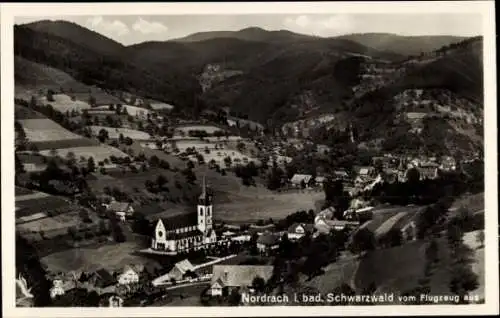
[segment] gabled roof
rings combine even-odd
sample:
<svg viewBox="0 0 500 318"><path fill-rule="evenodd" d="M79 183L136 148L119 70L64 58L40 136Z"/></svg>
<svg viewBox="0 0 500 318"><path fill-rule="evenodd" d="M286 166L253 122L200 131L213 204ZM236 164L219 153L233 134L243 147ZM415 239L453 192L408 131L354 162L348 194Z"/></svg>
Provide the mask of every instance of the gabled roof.
<svg viewBox="0 0 500 318"><path fill-rule="evenodd" d="M266 281L270 279L273 273L273 266L267 265L214 265L213 270L212 285L216 282L220 280L222 286L237 287L237 286L242 287L251 286L251 285L255 277L261 277Z"/></svg>
<svg viewBox="0 0 500 318"><path fill-rule="evenodd" d="M309 183L312 177L312 175L302 174L294 174L290 181L295 184L300 184L303 180L305 183Z"/></svg>
<svg viewBox="0 0 500 318"><path fill-rule="evenodd" d="M122 212L127 211L130 205L131 204L127 202L111 202L108 209L114 212Z"/></svg>
<svg viewBox="0 0 500 318"><path fill-rule="evenodd" d="M184 274L188 271L193 271L194 273L194 267L187 258L175 264L174 267L175 267L183 274Z"/></svg>
<svg viewBox="0 0 500 318"><path fill-rule="evenodd" d="M161 218L161 220L166 230L173 230L190 226L194 226L197 225L197 214L195 213L189 213L187 214L177 215L172 217L166 218Z"/></svg>
<svg viewBox="0 0 500 318"><path fill-rule="evenodd" d="M129 270L131 270L138 274L144 271L144 265L140 264L132 265L125 265L123 272L124 273Z"/></svg>
<svg viewBox="0 0 500 318"><path fill-rule="evenodd" d="M111 275L111 273L104 269L100 269L96 271L95 271L93 275L97 278L96 279L95 285L102 288L110 286L115 284L116 282L115 278Z"/></svg>

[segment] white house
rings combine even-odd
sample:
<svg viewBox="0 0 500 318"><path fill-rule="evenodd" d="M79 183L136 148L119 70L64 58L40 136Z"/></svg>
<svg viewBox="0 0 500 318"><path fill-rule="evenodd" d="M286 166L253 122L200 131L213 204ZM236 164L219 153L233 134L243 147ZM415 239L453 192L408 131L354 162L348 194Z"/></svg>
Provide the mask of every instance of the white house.
<svg viewBox="0 0 500 318"><path fill-rule="evenodd" d="M233 289L248 290L252 290L252 284L255 278L260 277L266 282L270 279L273 273L273 266L267 265L214 265L212 273L213 273L209 291L210 295L215 296L220 296L223 294L223 290L226 289L228 293Z"/></svg>
<svg viewBox="0 0 500 318"><path fill-rule="evenodd" d="M303 237L308 233L311 234L314 232L314 224L296 223L291 225L288 229L287 234L288 239L292 240L292 241L301 239Z"/></svg>
<svg viewBox="0 0 500 318"><path fill-rule="evenodd" d="M126 202L122 202L114 201L109 204L107 208L109 212L110 211L116 214L120 219L120 220L125 221L127 217L131 217L134 213L134 209L130 203Z"/></svg>
<svg viewBox="0 0 500 318"><path fill-rule="evenodd" d="M143 271L144 270L144 266L140 265L126 265L122 273L118 275L117 280L119 285L126 285L134 283L138 283L140 279L140 275Z"/></svg>
<svg viewBox="0 0 500 318"><path fill-rule="evenodd" d="M300 174L294 174L290 181L294 186L299 187L303 184L306 186L308 186L312 179L312 175Z"/></svg>

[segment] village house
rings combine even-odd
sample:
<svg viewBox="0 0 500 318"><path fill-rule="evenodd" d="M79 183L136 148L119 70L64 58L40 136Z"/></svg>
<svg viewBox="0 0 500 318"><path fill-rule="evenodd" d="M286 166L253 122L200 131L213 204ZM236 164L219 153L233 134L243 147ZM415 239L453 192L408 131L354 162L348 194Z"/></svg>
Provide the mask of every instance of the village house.
<svg viewBox="0 0 500 318"><path fill-rule="evenodd" d="M126 265L122 273L119 274L117 278L118 284L122 285L126 285L130 284L137 283L140 281L140 277L141 273L144 271L144 266L140 265Z"/></svg>
<svg viewBox="0 0 500 318"><path fill-rule="evenodd" d="M247 291L253 292L253 282L258 277L262 278L266 282L272 277L273 271L273 266L265 265L214 265L212 273L213 273L210 286L209 293L212 296L221 296L224 294L229 294L232 290L237 289L244 292Z"/></svg>
<svg viewBox="0 0 500 318"><path fill-rule="evenodd" d="M431 179L436 179L438 176L438 164L432 163L428 162L430 163L421 164L416 168L419 172L420 176L420 180Z"/></svg>
<svg viewBox="0 0 500 318"><path fill-rule="evenodd" d="M272 251L276 250L279 246L279 242L280 240L279 236L269 232L266 232L259 236L256 243L257 243L257 248L260 253L269 253Z"/></svg>
<svg viewBox="0 0 500 318"><path fill-rule="evenodd" d="M177 281L184 279L186 274L190 273L194 273L195 268L194 267L188 259L185 259L181 261L176 263L172 269L167 274L169 279L173 279Z"/></svg>
<svg viewBox="0 0 500 318"><path fill-rule="evenodd" d="M312 235L314 231L314 225L312 224L300 223L294 223L289 227L287 232L287 236L289 240L294 241L298 240L305 236L306 234L310 234Z"/></svg>
<svg viewBox="0 0 500 318"><path fill-rule="evenodd" d="M446 171L454 171L457 169L457 165L456 161L453 157L449 156L446 156L441 159L441 163L439 167L441 170Z"/></svg>
<svg viewBox="0 0 500 318"><path fill-rule="evenodd" d="M31 288L28 287L26 279L20 274L16 280L16 307L33 307L33 302L34 296L31 291Z"/></svg>
<svg viewBox="0 0 500 318"><path fill-rule="evenodd" d="M50 290L50 294L51 298L55 298L58 296L63 295L67 292L75 288L77 288L79 276L75 273L71 272L66 274L58 274L47 278L52 281L53 285Z"/></svg>
<svg viewBox="0 0 500 318"><path fill-rule="evenodd" d="M89 292L93 290L97 292L99 295L111 292L115 292L117 282L111 273L104 269L100 269L90 274L88 277L86 277L83 282L83 285Z"/></svg>
<svg viewBox="0 0 500 318"><path fill-rule="evenodd" d="M340 180L348 180L349 178L349 174L344 170L336 170L335 172L334 170L334 175L335 179Z"/></svg>
<svg viewBox="0 0 500 318"><path fill-rule="evenodd" d="M326 179L324 176L317 176L315 179L315 185L318 187L323 187L323 185Z"/></svg>
<svg viewBox="0 0 500 318"><path fill-rule="evenodd" d="M134 213L135 212L133 207L131 203L126 202L122 202L114 201L107 205L107 210L110 212L115 214L120 220L125 221L127 217L131 217Z"/></svg>
<svg viewBox="0 0 500 318"><path fill-rule="evenodd" d="M347 229L353 229L359 226L359 221L351 220L343 220L331 219L327 219L323 217L320 217L315 220L314 226L317 231L317 235L322 234L327 234L334 230L337 231L341 231Z"/></svg>
<svg viewBox="0 0 500 318"><path fill-rule="evenodd" d="M310 181L314 181L312 175L302 174L294 174L290 180L290 181L293 186L298 188L303 187L308 187L312 185L312 182Z"/></svg>
<svg viewBox="0 0 500 318"><path fill-rule="evenodd" d="M177 254L178 252L196 250L217 242L217 237L213 227L213 211L212 196L207 189L204 180L202 193L198 198L197 212L174 217L167 219L159 219L156 224L152 241L152 249L166 252L172 254Z"/></svg>

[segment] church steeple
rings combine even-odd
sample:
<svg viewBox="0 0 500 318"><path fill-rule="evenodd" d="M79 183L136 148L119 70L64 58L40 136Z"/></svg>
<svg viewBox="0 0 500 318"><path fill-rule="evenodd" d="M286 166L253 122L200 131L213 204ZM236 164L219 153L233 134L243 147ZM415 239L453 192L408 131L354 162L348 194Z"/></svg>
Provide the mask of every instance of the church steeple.
<svg viewBox="0 0 500 318"><path fill-rule="evenodd" d="M211 202L212 200L211 195L210 195L206 185L206 178L204 175L203 177L202 192L199 197L198 204L201 205L208 206L212 204Z"/></svg>

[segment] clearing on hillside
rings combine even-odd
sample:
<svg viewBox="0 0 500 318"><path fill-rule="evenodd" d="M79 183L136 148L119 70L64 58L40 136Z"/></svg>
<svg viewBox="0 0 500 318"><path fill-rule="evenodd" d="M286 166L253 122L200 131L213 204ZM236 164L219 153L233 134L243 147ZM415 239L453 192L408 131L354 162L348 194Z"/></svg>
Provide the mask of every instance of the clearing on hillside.
<svg viewBox="0 0 500 318"><path fill-rule="evenodd" d="M147 140L151 139L151 135L147 133L142 131L125 128L116 128L101 126L89 126L89 127L94 135L98 135L100 130L103 129L107 131L108 133L108 137L111 139L118 139L120 134L122 134L125 138L128 137L135 140Z"/></svg>
<svg viewBox="0 0 500 318"><path fill-rule="evenodd" d="M49 104L56 110L63 113L67 111L71 112L72 111L81 111L85 109L90 109L91 105L88 102L80 100L72 100L72 96L65 94L53 94L53 101L49 101L45 95L38 100L45 105Z"/></svg>
<svg viewBox="0 0 500 318"><path fill-rule="evenodd" d="M224 131L220 128L215 126L209 125L187 125L185 126L180 126L175 128L175 134L180 134L185 133L183 134L188 135L190 130L191 131L196 131L196 130L200 131L204 131L208 134L212 134L217 131Z"/></svg>
<svg viewBox="0 0 500 318"><path fill-rule="evenodd" d="M150 114L154 113L150 110L142 107L133 106L124 104L122 104L122 109L126 109L128 115L135 116L145 117L149 114ZM110 111L110 105L102 105L104 106L100 106L93 108L93 109L105 111Z"/></svg>
<svg viewBox="0 0 500 318"><path fill-rule="evenodd" d="M26 134L26 138L31 142L37 142L52 141L74 139L78 139L82 137L67 130L58 124L49 119L31 119L19 120Z"/></svg>
<svg viewBox="0 0 500 318"><path fill-rule="evenodd" d="M56 149L57 155L63 157L67 157L70 152L74 154L75 158L79 158L83 157L87 159L90 157L93 157L95 162L103 161L104 159L108 159L112 156L119 157L128 157L128 155L116 148L103 144L96 146L70 147L68 148L60 148ZM52 152L52 150L41 150L40 154L49 156Z"/></svg>

